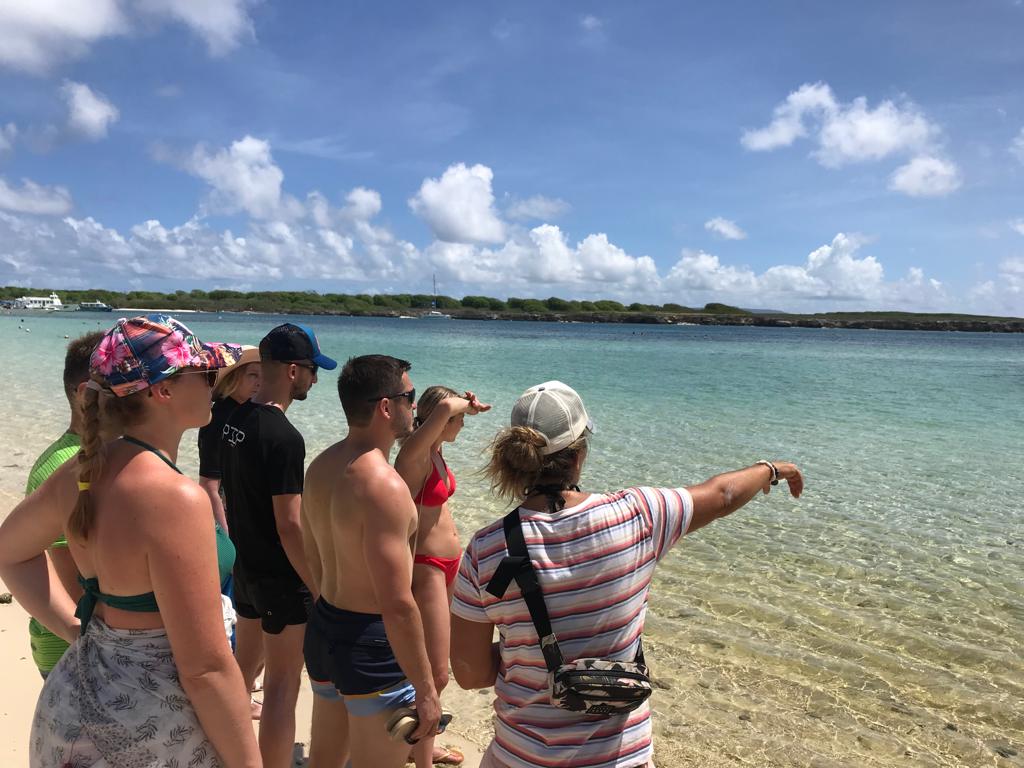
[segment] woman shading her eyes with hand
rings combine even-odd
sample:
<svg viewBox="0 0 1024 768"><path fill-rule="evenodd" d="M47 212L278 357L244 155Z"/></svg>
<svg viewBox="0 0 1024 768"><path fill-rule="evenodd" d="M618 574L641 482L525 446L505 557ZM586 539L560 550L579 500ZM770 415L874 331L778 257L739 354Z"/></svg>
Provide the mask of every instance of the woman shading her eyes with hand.
<svg viewBox="0 0 1024 768"><path fill-rule="evenodd" d="M395 462L395 467L410 489L419 512L419 521L413 575L413 593L422 615L428 653L438 694L447 685L450 632L450 605L454 580L458 572L462 549L454 519L447 503L456 490L455 476L445 461L442 451L443 444L454 442L464 425L464 417L488 411L491 406L480 402L472 392L461 394L444 386L432 386L422 394L417 404L417 429L403 444ZM460 764L463 756L450 748L433 751L433 739L425 739L412 750L418 768L424 768L434 763Z"/></svg>

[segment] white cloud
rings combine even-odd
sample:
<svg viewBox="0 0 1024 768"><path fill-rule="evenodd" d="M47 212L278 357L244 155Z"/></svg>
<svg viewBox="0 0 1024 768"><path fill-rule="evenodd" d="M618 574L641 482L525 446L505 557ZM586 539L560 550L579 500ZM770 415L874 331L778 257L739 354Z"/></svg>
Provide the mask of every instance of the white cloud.
<svg viewBox="0 0 1024 768"><path fill-rule="evenodd" d="M106 137L110 125L119 119L119 110L103 95L95 92L87 85L66 79L60 90L68 108L68 129L91 140L97 140Z"/></svg>
<svg viewBox="0 0 1024 768"><path fill-rule="evenodd" d="M894 172L890 180L890 188L912 196L936 196L949 194L960 186L959 169L952 161L941 156L940 148L941 130L912 103L906 102L899 104L887 99L872 109L864 96L847 103L839 102L827 83L804 84L775 108L772 121L765 127L744 132L740 143L750 151L767 151L791 145L798 139L812 135L818 146L812 154L823 167L838 168L851 163L878 161L893 156L911 156L911 160Z"/></svg>
<svg viewBox="0 0 1024 768"><path fill-rule="evenodd" d="M711 301L809 311L846 306L852 308L948 309L951 301L943 286L915 267L899 280L886 280L882 264L872 255L863 255L864 239L842 233L812 252L801 263L777 264L759 273L747 266L724 263L714 253L683 251L677 263L661 275L650 256L634 256L599 232L573 242L558 226L503 227L509 235L495 244L437 239L422 250L374 222L384 207L378 191L355 187L336 206L315 189L300 202L281 193L282 175L274 164L268 143L247 137L215 153L198 147L190 159L193 172L209 181L218 203L249 214L239 229L216 229L201 212L178 226L168 226L153 218L121 232L90 217L58 220L31 214L66 214L72 204L68 191L25 182L17 190L0 181L0 280L20 282L44 278L70 285L141 281L140 285L186 286L180 281L245 283L265 289L303 280L339 281L409 287L434 270L455 295L486 292L491 295L560 296L698 305ZM1017 262L1005 262L999 285L976 287L978 302L991 295L991 304L1018 301L1011 292L1024 278ZM479 165L477 172L490 196L491 172ZM470 174L472 169L452 165L455 172Z"/></svg>
<svg viewBox="0 0 1024 768"><path fill-rule="evenodd" d="M804 84L775 109L772 122L764 128L746 131L741 138L742 145L751 151L765 151L791 145L796 139L808 136L808 123L816 129L818 148L813 154L823 166L835 168L849 163L879 160L895 153L918 152L931 147L940 133L938 126L932 123L911 103L899 105L887 99L874 109L868 108L866 97L857 97L847 105L838 101L826 83Z"/></svg>
<svg viewBox="0 0 1024 768"><path fill-rule="evenodd" d="M211 55L223 55L253 36L253 24L248 12L249 0L96 0L6 0L0 3L0 65L37 75L45 74L62 62L85 56L93 44L105 38L152 27L154 22L180 22L204 40Z"/></svg>
<svg viewBox="0 0 1024 768"><path fill-rule="evenodd" d="M287 218L298 214L301 206L294 199L282 194L283 171L274 163L269 143L248 135L227 147L211 153L204 145L197 146L185 163L185 169L206 181L213 189L209 203L214 210L229 213L244 211L256 219L265 219L283 216Z"/></svg>
<svg viewBox="0 0 1024 768"><path fill-rule="evenodd" d="M0 209L22 213L46 215L61 215L67 213L72 207L71 194L63 187L46 187L26 179L22 181L22 185L19 189L8 185L4 179L0 177Z"/></svg>
<svg viewBox="0 0 1024 768"><path fill-rule="evenodd" d="M1016 232L1021 235L1024 235L1024 217L1014 219L1009 222L1009 226Z"/></svg>
<svg viewBox="0 0 1024 768"><path fill-rule="evenodd" d="M538 220L547 221L557 218L567 212L571 208L567 202L559 198L550 198L540 195L536 195L522 200L515 200L505 208L505 213L508 218L515 220Z"/></svg>
<svg viewBox="0 0 1024 768"><path fill-rule="evenodd" d="M18 129L14 123L8 123L5 125L0 126L0 153L6 152L12 149L18 134Z"/></svg>
<svg viewBox="0 0 1024 768"><path fill-rule="evenodd" d="M593 15L585 15L580 21L581 27L587 32L599 32L604 26L603 20Z"/></svg>
<svg viewBox="0 0 1024 768"><path fill-rule="evenodd" d="M526 232L518 232L498 248L479 247L468 243L434 242L423 253L430 266L450 282L455 281L504 294L511 290L527 290L532 296L540 291L566 289L575 294L620 295L627 290L646 292L657 285L659 280L655 263L648 257L634 257L610 242L604 233L590 235L571 247L564 233L556 225L544 224Z"/></svg>
<svg viewBox="0 0 1024 768"><path fill-rule="evenodd" d="M931 156L919 156L895 170L890 177L889 189L916 197L934 197L948 195L960 187L961 183L959 172L955 164L947 160Z"/></svg>
<svg viewBox="0 0 1024 768"><path fill-rule="evenodd" d="M772 122L764 128L745 131L741 138L742 145L750 151L766 151L790 145L798 138L807 137L807 130L803 118L808 114L823 114L836 109L836 103L830 87L825 83L803 84L797 91L790 94L784 102L775 107Z"/></svg>
<svg viewBox="0 0 1024 768"><path fill-rule="evenodd" d="M1024 163L1024 128L1022 128L1016 137L1012 141L1009 150L1021 163Z"/></svg>
<svg viewBox="0 0 1024 768"><path fill-rule="evenodd" d="M254 38L253 24L248 12L249 0L140 0L139 5L140 10L162 18L167 18L183 23L204 40L211 55L216 56L224 55L240 45L243 41Z"/></svg>
<svg viewBox="0 0 1024 768"><path fill-rule="evenodd" d="M835 308L837 301L856 308L905 308L928 309L945 308L950 303L944 287L937 281L926 278L922 270L912 267L905 278L891 282L885 281L883 267L875 257L858 255L863 242L860 238L840 233L833 240L810 253L802 265L774 265L759 275L750 268L722 264L718 257L704 252L685 251L666 276L663 288L670 300L699 305L711 300L750 306L774 305L784 309L813 311L824 307Z"/></svg>
<svg viewBox="0 0 1024 768"><path fill-rule="evenodd" d="M127 25L117 0L14 0L0 3L0 65L35 74L44 74L60 61L80 57L86 53L90 45L99 39L124 32Z"/></svg>
<svg viewBox="0 0 1024 768"><path fill-rule="evenodd" d="M704 227L707 231L713 232L723 238L730 240L741 240L746 239L747 235L734 221L720 217L716 217L705 222Z"/></svg>
<svg viewBox="0 0 1024 768"><path fill-rule="evenodd" d="M975 311L984 314L994 314L1018 317L1024 317L1024 257L1007 258L999 264L996 279L982 282L974 286L968 295Z"/></svg>
<svg viewBox="0 0 1024 768"><path fill-rule="evenodd" d="M815 154L823 166L835 168L853 162L875 161L896 153L921 150L930 147L939 130L912 105L899 106L888 100L883 102L874 110L868 108L866 98L858 97L848 106L841 106L827 113L818 137L820 147Z"/></svg>
<svg viewBox="0 0 1024 768"><path fill-rule="evenodd" d="M374 190L362 187L356 187L346 197L346 206L342 213L349 218L360 220L368 220L379 214L382 209L382 200L380 194Z"/></svg>
<svg viewBox="0 0 1024 768"><path fill-rule="evenodd" d="M722 265L718 257L701 251L684 250L680 259L670 270L665 279L666 288L684 290L689 296L694 292L713 292L719 294L741 295L754 293L757 289L757 277L750 269Z"/></svg>
<svg viewBox="0 0 1024 768"><path fill-rule="evenodd" d="M444 242L465 243L497 243L505 239L505 226L498 216L494 206L494 197L491 184L493 177L492 169L480 164L468 168L463 162L450 166L439 179L429 178L424 180L419 191L409 202L411 209L427 222L436 237Z"/></svg>

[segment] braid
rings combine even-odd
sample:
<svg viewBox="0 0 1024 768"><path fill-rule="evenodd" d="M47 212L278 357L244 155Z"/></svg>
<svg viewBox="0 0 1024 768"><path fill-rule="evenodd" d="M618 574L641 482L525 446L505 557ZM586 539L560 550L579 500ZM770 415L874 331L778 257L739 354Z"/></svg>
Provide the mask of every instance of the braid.
<svg viewBox="0 0 1024 768"><path fill-rule="evenodd" d="M90 483L97 480L102 471L104 456L101 434L101 416L100 393L91 388L85 390L83 409L84 419L81 446L78 456L80 483ZM79 490L76 504L67 524L68 532L86 539L95 517L95 509L91 489Z"/></svg>

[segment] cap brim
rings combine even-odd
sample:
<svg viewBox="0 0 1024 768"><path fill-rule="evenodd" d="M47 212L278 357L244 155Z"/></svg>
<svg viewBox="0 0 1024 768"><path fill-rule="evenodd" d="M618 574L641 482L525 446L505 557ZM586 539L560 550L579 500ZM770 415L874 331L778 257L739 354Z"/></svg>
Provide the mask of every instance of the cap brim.
<svg viewBox="0 0 1024 768"><path fill-rule="evenodd" d="M201 348L200 352L193 356L187 367L202 370L216 370L228 367L237 363L243 355L242 347L236 344L215 342L200 343Z"/></svg>
<svg viewBox="0 0 1024 768"><path fill-rule="evenodd" d="M334 370L337 366L337 362L321 353L313 357L312 362L320 368L328 370Z"/></svg>

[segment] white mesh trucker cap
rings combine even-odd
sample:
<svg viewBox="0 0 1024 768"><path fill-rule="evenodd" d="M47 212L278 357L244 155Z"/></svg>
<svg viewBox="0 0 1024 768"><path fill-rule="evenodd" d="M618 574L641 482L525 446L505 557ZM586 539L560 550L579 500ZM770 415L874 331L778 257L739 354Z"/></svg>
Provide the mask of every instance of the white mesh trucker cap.
<svg viewBox="0 0 1024 768"><path fill-rule="evenodd" d="M548 455L564 449L586 432L593 432L594 428L578 393L566 384L558 381L550 381L527 389L514 404L511 415L511 425L533 428L547 440L541 454Z"/></svg>

